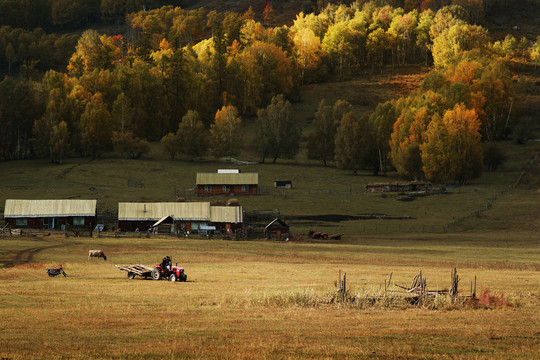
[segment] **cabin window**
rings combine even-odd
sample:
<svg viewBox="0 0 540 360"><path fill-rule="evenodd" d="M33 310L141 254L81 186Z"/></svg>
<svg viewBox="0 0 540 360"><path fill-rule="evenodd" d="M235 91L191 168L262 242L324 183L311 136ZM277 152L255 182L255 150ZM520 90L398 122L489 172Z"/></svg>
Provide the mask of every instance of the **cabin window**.
<svg viewBox="0 0 540 360"><path fill-rule="evenodd" d="M85 218L83 217L74 217L73 220L73 225L78 226L84 225L85 223Z"/></svg>
<svg viewBox="0 0 540 360"><path fill-rule="evenodd" d="M248 192L249 190L249 186L245 185L243 185L242 188L242 192Z"/></svg>
<svg viewBox="0 0 540 360"><path fill-rule="evenodd" d="M47 225L48 227L49 223L49 218L44 217L43 220L43 225Z"/></svg>
<svg viewBox="0 0 540 360"><path fill-rule="evenodd" d="M208 185L204 186L204 191L206 192L210 192L212 191L212 187Z"/></svg>
<svg viewBox="0 0 540 360"><path fill-rule="evenodd" d="M223 185L222 187L222 191L225 192L229 192L230 190L230 186L226 185Z"/></svg>
<svg viewBox="0 0 540 360"><path fill-rule="evenodd" d="M19 226L27 226L27 218L16 218L16 225Z"/></svg>

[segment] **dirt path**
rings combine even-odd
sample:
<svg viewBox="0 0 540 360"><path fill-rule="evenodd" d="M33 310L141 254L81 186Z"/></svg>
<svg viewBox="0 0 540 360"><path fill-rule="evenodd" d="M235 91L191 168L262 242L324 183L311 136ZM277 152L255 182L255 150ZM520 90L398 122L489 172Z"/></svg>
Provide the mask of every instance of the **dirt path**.
<svg viewBox="0 0 540 360"><path fill-rule="evenodd" d="M74 245L73 243L66 244L62 243L60 244L56 243L57 244L47 246L35 247L16 252L16 256L13 260L9 261L2 265L0 265L0 268L10 268L15 266L24 264L32 262L34 256L40 252L44 250ZM51 241L44 238L39 238L35 240L47 241Z"/></svg>

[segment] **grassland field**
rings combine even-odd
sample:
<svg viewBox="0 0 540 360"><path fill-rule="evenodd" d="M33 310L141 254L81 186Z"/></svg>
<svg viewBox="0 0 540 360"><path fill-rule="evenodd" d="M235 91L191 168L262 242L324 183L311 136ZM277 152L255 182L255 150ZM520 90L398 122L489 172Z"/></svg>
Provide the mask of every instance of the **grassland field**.
<svg viewBox="0 0 540 360"><path fill-rule="evenodd" d="M416 234L397 238L393 236L361 236L345 244L157 238L67 238L57 236L1 239L0 263L7 264L16 260L14 255L32 248L31 261L0 270L0 328L0 358L16 359L155 359L159 358L280 359L320 358L419 359L423 358L532 359L539 357L539 246L525 233L515 233L511 239L496 233L470 233L466 234ZM461 279L461 297L470 294L470 281L477 277L479 294L491 293L495 300L457 308L448 304L438 307L395 305L351 305L327 302L336 291L334 283L340 270L346 273L351 293L392 299L397 293L383 291L384 282L392 272L392 283L407 285L421 269L430 288L448 288L452 266L457 266ZM129 278L113 264L156 263L167 253L186 270L188 280L185 284ZM67 277L47 277L45 268L63 263ZM89 248L103 248L109 260L86 260ZM400 290L392 284L391 291Z"/></svg>

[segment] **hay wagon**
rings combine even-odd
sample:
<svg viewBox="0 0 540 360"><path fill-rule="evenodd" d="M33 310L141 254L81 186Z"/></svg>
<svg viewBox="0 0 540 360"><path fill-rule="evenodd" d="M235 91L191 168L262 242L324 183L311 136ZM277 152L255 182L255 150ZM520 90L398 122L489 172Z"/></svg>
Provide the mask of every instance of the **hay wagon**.
<svg viewBox="0 0 540 360"><path fill-rule="evenodd" d="M129 279L133 279L137 276L144 277L145 279L150 278L151 278L151 273L154 268L145 265L137 264L135 265L115 265L118 269L122 270L127 271L127 276Z"/></svg>

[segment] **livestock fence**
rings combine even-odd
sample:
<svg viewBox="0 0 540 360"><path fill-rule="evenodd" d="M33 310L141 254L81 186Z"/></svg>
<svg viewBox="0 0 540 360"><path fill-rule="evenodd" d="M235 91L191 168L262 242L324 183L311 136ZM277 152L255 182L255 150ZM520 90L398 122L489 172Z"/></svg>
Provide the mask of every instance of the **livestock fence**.
<svg viewBox="0 0 540 360"><path fill-rule="evenodd" d="M459 226L466 221L471 219L480 217L484 213L491 208L494 202L502 196L506 194L510 191L516 188L521 182L524 176L527 174L538 159L539 152L535 154L535 155L528 165L527 168L522 171L514 183L510 185L506 188L502 190L495 193L486 203L483 207L463 217L459 218L452 222L446 225L446 232Z"/></svg>

